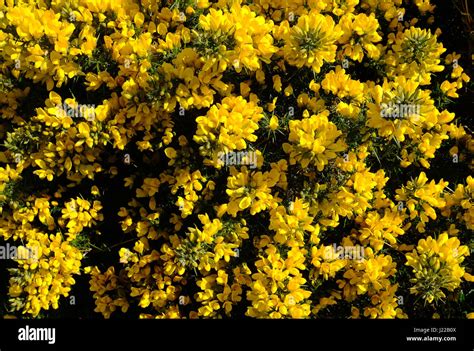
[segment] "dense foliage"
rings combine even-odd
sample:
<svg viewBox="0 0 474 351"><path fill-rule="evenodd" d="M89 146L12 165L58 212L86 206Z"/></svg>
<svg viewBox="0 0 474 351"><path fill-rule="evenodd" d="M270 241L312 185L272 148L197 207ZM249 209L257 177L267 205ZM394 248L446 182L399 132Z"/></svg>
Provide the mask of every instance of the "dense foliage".
<svg viewBox="0 0 474 351"><path fill-rule="evenodd" d="M474 317L473 260L474 194L473 161L474 142L466 117L452 112L457 100L472 83L460 64L473 59L445 49L435 6L428 0L179 0L175 1L131 0L0 0L0 245L16 249L16 258L0 262L0 314L6 317L95 316L129 318L329 318L457 318Z"/></svg>

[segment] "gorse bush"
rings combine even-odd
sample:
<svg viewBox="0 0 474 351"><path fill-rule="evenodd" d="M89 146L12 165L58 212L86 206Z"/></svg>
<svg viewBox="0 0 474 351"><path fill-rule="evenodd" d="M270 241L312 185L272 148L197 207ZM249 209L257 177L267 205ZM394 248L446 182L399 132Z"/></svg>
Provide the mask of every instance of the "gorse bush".
<svg viewBox="0 0 474 351"><path fill-rule="evenodd" d="M474 194L473 161L474 141L463 117L451 111L471 80L460 65L473 59L445 49L430 0L313 0L216 0L141 1L133 0L0 1L0 243L35 254L2 261L1 314L9 317L91 316L141 318L329 318L474 317L473 262Z"/></svg>

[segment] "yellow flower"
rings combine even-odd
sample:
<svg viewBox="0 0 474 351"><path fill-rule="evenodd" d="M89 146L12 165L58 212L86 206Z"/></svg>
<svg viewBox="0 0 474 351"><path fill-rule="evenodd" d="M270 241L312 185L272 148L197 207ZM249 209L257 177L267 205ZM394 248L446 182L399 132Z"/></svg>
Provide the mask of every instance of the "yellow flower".
<svg viewBox="0 0 474 351"><path fill-rule="evenodd" d="M444 68L440 63L440 55L446 51L442 44L437 42L437 36L432 34L429 30L411 27L403 32L398 32L387 58L387 62L389 66L388 74L393 75L403 75L416 81L423 85L429 84L431 80L431 72L441 72Z"/></svg>
<svg viewBox="0 0 474 351"><path fill-rule="evenodd" d="M410 215L410 219L419 218L419 222L416 226L417 230L422 233L425 231L425 225L429 220L429 218L436 221L437 217L436 212L434 208L443 208L447 202L440 196L449 183L442 180L442 178L437 185L433 179L429 184L425 173L421 172L417 180L409 181L406 186L396 190L397 194L395 198L399 201L398 205L398 209L408 208Z"/></svg>
<svg viewBox="0 0 474 351"><path fill-rule="evenodd" d="M273 82L273 86L275 90L275 91L280 92L282 91L282 86L281 77L278 75L274 75L272 78Z"/></svg>
<svg viewBox="0 0 474 351"><path fill-rule="evenodd" d="M350 14L343 16L340 21L341 28L344 32L343 36L339 39L339 43L343 44L343 54L348 57L352 58L353 60L361 62L365 55L373 59L378 59L380 55L380 48L374 44L382 40L382 38L377 32L379 25L374 13L371 13L370 16L363 14L354 15Z"/></svg>
<svg viewBox="0 0 474 351"><path fill-rule="evenodd" d="M461 245L459 239L455 237L449 238L448 233L442 233L436 240L429 235L427 239L420 239L416 248L413 252L406 254L407 261L406 265L412 267L414 276L410 281L416 284L410 288L410 292L421 296L426 302L430 303L435 302L446 297L444 290L452 291L458 287L465 272L461 265L465 257L469 255L469 250L467 246Z"/></svg>
<svg viewBox="0 0 474 351"><path fill-rule="evenodd" d="M322 171L329 161L337 157L336 152L340 152L345 150L346 146L343 139L338 137L342 134L333 123L328 120L329 111L327 110L319 114L300 120L292 120L289 125L290 129L289 141L292 143L283 143L283 150L290 155L290 165L300 163L302 168L308 167L308 165L313 164L317 167L318 171Z"/></svg>
<svg viewBox="0 0 474 351"><path fill-rule="evenodd" d="M283 38L285 42L283 50L283 54L286 60L292 65L299 67L307 66L312 68L315 72L319 72L324 62L334 62L336 53L336 41L340 38L343 33L338 25L336 25L332 17L320 14L313 10L306 15L299 17L297 24L286 31ZM284 21L281 26L288 27L288 22Z"/></svg>
<svg viewBox="0 0 474 351"><path fill-rule="evenodd" d="M226 192L230 198L226 211L235 218L237 213L249 208L252 215L271 207L275 206L275 199L271 193L271 189L278 182L279 178L274 177L275 172L250 172L245 165L238 171L235 167L231 167L230 171L231 175L227 180L227 188Z"/></svg>
<svg viewBox="0 0 474 351"><path fill-rule="evenodd" d="M274 115L270 118L269 127L272 131L273 131L277 129L279 125L278 121L278 117Z"/></svg>
<svg viewBox="0 0 474 351"><path fill-rule="evenodd" d="M249 102L241 97L227 97L222 100L222 103L212 106L205 116L196 117L197 129L193 139L200 145L200 151L201 155L216 158L220 152L225 153L234 150L244 150L247 146L247 142L254 142L258 139L254 133L259 128L258 123L263 117L263 109L259 107L253 102ZM210 164L219 169L221 166L217 159L208 159L205 164Z"/></svg>

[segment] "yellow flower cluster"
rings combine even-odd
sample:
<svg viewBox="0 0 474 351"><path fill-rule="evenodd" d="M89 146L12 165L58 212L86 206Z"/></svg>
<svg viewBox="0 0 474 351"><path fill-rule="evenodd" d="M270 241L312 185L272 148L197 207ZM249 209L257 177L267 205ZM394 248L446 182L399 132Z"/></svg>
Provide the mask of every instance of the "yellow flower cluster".
<svg viewBox="0 0 474 351"><path fill-rule="evenodd" d="M346 146L342 138L337 138L343 134L333 123L328 120L329 111L300 120L290 121L289 127L290 129L289 141L296 145L287 143L283 144L284 151L289 154L290 164L293 165L299 162L304 169L310 164L314 164L318 171L322 171L329 161L337 157L337 153L345 150Z"/></svg>
<svg viewBox="0 0 474 351"><path fill-rule="evenodd" d="M248 309L246 314L251 317L280 318L287 316L293 318L301 318L309 316L310 312L310 305L307 300L311 296L311 292L302 288L307 281L302 275L301 271L305 269L305 251L295 247L288 251L285 258L281 256L276 246L264 242L260 242L263 257L255 263L257 270L252 276L252 281L247 298L253 304ZM263 250L266 245L267 249Z"/></svg>
<svg viewBox="0 0 474 351"><path fill-rule="evenodd" d="M430 83L430 72L438 72L443 70L443 66L439 65L440 61L440 55L446 50L441 43L437 43L436 36L431 33L427 30L414 27L411 27L402 32L400 31L395 35L389 36L389 42L391 45L387 58L388 65L393 67L388 69L388 74L399 75L411 77L416 81L423 85Z"/></svg>
<svg viewBox="0 0 474 351"><path fill-rule="evenodd" d="M26 233L28 240L27 248L30 254L27 259L18 260L18 268L12 268L9 284L9 301L13 310L37 316L42 309L47 310L51 308L58 309L60 296L68 297L75 282L73 275L79 274L82 256L81 252L68 241L64 241L60 233L52 234L42 233L32 229Z"/></svg>
<svg viewBox="0 0 474 351"><path fill-rule="evenodd" d="M90 289L94 294L93 296L95 300L96 307L94 311L101 313L105 318L109 318L112 313L119 307L121 308L122 312L127 312L129 305L125 297L111 298L110 293L117 289L116 295L119 296L120 287L118 282L120 278L115 275L114 267L110 267L106 272L102 274L97 267L88 267L87 271L91 274Z"/></svg>
<svg viewBox="0 0 474 351"><path fill-rule="evenodd" d="M339 66L337 66L335 71L327 73L321 83L322 88L326 93L330 93L337 97L339 101L335 106L335 111L341 115L348 118L357 118L361 110L361 108L364 102L364 91L365 89L364 84L356 80L352 80L349 75L346 74L344 69Z"/></svg>
<svg viewBox="0 0 474 351"><path fill-rule="evenodd" d="M418 178L413 181L409 181L405 187L397 190L396 200L399 200L399 209L403 209L405 202L410 214L410 219L420 218L415 228L420 232L424 233L426 224L430 219L435 220L437 219L435 208L443 208L445 205L445 201L441 196L444 189L448 184L442 180L437 184L433 179L428 185L427 183L428 179L425 173L421 172Z"/></svg>
<svg viewBox="0 0 474 351"><path fill-rule="evenodd" d="M444 299L446 295L443 290L452 291L460 285L461 279L465 274L465 270L460 265L469 253L468 247L464 245L460 245L459 239L452 237L450 238L447 233L442 233L436 240L430 236L426 239L421 239L413 252L406 254L407 260L406 264L412 268L414 272L414 277L410 281L416 285L410 288L410 292L421 296L425 300L430 303L435 300Z"/></svg>
<svg viewBox="0 0 474 351"><path fill-rule="evenodd" d="M78 234L80 234L85 228L94 226L96 224L96 220L103 221L103 215L98 213L102 208L102 207L99 201L94 201L92 207L89 201L78 198L79 199L73 199L65 204L66 208L62 209L62 215L58 222L59 225L65 225L68 230L68 240L74 240Z"/></svg>
<svg viewBox="0 0 474 351"><path fill-rule="evenodd" d="M258 128L258 123L263 116L262 112L262 108L257 106L254 102L247 102L243 97L227 97L222 100L222 103L212 106L205 116L196 117L197 126L197 130L193 140L202 145L200 148L202 156L211 156L217 169L220 166L216 159L218 152L225 153L235 150L243 150L247 148L247 143L256 141L257 137L254 133Z"/></svg>
<svg viewBox="0 0 474 351"><path fill-rule="evenodd" d="M454 192L445 195L446 202L446 206L441 210L442 216L450 217L452 214L456 221L462 221L468 230L474 230L474 205L473 201L474 195L473 193L474 189L474 179L471 175L466 178L466 185L462 184L458 184ZM454 212L453 209L458 209Z"/></svg>
<svg viewBox="0 0 474 351"><path fill-rule="evenodd" d="M473 137L463 108L473 84L463 67L472 59L446 48L444 32L436 28L435 7L429 0L199 0L195 1L93 0L18 1L4 0L0 2L0 259L12 259L0 267L0 276L6 287L0 295L0 316L50 317L61 307L88 291L94 302L75 312L77 316L113 318L121 314L131 318L377 318L474 317L468 297L474 278L472 255L474 219Z"/></svg>
<svg viewBox="0 0 474 351"><path fill-rule="evenodd" d="M281 24L277 31L277 39L282 38L285 43L283 50L283 55L286 61L290 64L299 67L305 66L310 67L316 72L320 72L324 62L334 62L337 48L336 41L341 37L343 32L338 25L336 25L332 17L323 15L312 9L307 15L303 15L298 18L298 23L290 28L289 22L285 20Z"/></svg>
<svg viewBox="0 0 474 351"><path fill-rule="evenodd" d="M344 50L342 54L355 60L361 62L366 52L368 57L374 59L378 59L380 55L380 48L375 44L383 39L377 32L379 24L373 13L369 16L362 14L355 15L351 13L342 17L340 22L344 35L339 39L339 43L344 44Z"/></svg>
<svg viewBox="0 0 474 351"><path fill-rule="evenodd" d="M222 206L219 212L226 211L235 218L238 212L250 208L250 213L253 215L268 208L272 208L276 206L278 199L275 199L271 192L271 188L275 186L279 179L279 175L277 171L263 172L252 172L244 166L238 171L235 167L230 170L230 175L227 181L227 188L226 192L229 197L229 203Z"/></svg>

